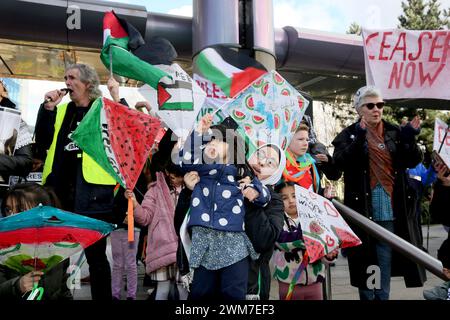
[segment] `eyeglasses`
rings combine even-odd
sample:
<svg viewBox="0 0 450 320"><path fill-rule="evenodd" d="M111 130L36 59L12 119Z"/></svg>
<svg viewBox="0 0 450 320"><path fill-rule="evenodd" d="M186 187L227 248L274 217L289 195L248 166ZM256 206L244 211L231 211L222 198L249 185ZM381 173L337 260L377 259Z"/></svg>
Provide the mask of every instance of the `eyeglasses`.
<svg viewBox="0 0 450 320"><path fill-rule="evenodd" d="M257 149L256 155L259 161L261 162L265 162L265 163L268 167L276 169L277 168L279 163L278 160L272 157L268 158L266 152L263 150L259 149L258 151Z"/></svg>
<svg viewBox="0 0 450 320"><path fill-rule="evenodd" d="M379 102L377 103L370 103L364 104L361 106L365 106L370 110L372 110L375 106L379 109L382 110L385 104L385 102Z"/></svg>

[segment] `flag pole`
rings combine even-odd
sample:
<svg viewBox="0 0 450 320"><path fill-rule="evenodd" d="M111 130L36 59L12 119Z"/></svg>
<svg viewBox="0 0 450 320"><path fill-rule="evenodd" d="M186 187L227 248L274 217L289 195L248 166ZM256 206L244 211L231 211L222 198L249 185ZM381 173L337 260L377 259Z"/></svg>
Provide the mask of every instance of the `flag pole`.
<svg viewBox="0 0 450 320"><path fill-rule="evenodd" d="M129 197L128 200L127 220L128 224L128 240L129 242L133 242L134 240L134 221L133 202L132 197Z"/></svg>
<svg viewBox="0 0 450 320"><path fill-rule="evenodd" d="M112 79L113 75L112 62L112 53L111 48L109 48L109 52L110 64L110 76Z"/></svg>
<svg viewBox="0 0 450 320"><path fill-rule="evenodd" d="M445 132L444 136L439 148L438 153L438 155L441 151L445 141L447 137L448 133L450 129L448 126Z"/></svg>

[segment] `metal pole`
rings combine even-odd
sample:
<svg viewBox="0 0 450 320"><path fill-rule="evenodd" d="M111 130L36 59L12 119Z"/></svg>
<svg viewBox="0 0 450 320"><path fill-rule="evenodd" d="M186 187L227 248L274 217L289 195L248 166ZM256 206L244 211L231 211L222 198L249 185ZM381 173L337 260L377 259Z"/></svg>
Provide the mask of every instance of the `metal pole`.
<svg viewBox="0 0 450 320"><path fill-rule="evenodd" d="M326 300L332 300L332 293L331 274L331 268L330 264L326 264L326 271L325 284L325 288Z"/></svg>
<svg viewBox="0 0 450 320"><path fill-rule="evenodd" d="M384 241L394 249L409 259L421 265L435 275L445 281L449 281L443 273L443 266L441 262L398 236L392 233L350 208L335 200L331 200L336 208L337 208L344 218L348 218L353 223L367 232L372 236L381 241Z"/></svg>
<svg viewBox="0 0 450 320"><path fill-rule="evenodd" d="M265 66L269 70L274 70L276 66L275 51L275 37L273 17L273 4L272 0L253 0L252 3L251 18L253 30L253 45L252 45L255 55L255 59Z"/></svg>
<svg viewBox="0 0 450 320"><path fill-rule="evenodd" d="M193 18L192 23L193 35L193 55L194 57L203 49L209 46L219 44L230 47L239 48L239 27L238 4L238 0L193 0Z"/></svg>

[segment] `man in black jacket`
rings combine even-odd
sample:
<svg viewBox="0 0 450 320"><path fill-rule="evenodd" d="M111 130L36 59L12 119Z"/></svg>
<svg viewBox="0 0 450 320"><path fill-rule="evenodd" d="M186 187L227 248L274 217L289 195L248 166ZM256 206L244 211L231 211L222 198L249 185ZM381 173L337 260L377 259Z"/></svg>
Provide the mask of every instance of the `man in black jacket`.
<svg viewBox="0 0 450 320"><path fill-rule="evenodd" d="M345 204L361 214L415 245L421 247L418 223L414 213L414 203L408 200L408 190L406 176L406 169L415 167L423 158L415 140L415 135L419 133L420 119L416 118L405 126L399 127L382 120L384 102L380 91L373 87L363 87L358 90L354 99L354 106L361 117L359 121L344 129L332 142L335 147L334 158L336 166L344 172L345 194ZM424 269L401 256L393 255L391 249L388 245L373 238L356 226L351 227L362 241L362 245L347 250L351 284L359 289L361 300L389 300L391 271L392 266L392 275L403 275L407 287L422 286L425 279ZM377 274L379 281L371 282L373 270L378 270ZM400 266L399 271L393 266Z"/></svg>
<svg viewBox="0 0 450 320"><path fill-rule="evenodd" d="M65 83L68 90L56 90L45 93L45 101L40 108L35 129L36 149L36 158L45 159L43 174L43 183L53 187L61 202L62 209L112 223L113 217L113 207L115 180L85 154L70 140L69 136L77 127L94 103L99 103L97 99L102 96L99 86L99 78L95 70L86 64L76 64L68 67L65 72ZM92 300L111 300L111 270L106 254L107 240L104 238L84 250L89 266ZM114 101L119 102L119 84L111 77L108 82L108 88ZM69 91L71 101L67 104L61 103L64 96Z"/></svg>

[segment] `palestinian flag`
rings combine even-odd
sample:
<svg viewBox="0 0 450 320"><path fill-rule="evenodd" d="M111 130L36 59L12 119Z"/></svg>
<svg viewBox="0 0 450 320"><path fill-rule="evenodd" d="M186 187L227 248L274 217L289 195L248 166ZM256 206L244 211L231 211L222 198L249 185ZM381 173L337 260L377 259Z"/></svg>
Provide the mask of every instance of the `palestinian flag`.
<svg viewBox="0 0 450 320"><path fill-rule="evenodd" d="M219 86L227 96L232 98L261 76L267 72L264 66L255 60L242 53L237 52L229 48L222 46L214 46L205 49L200 52L196 59L196 64L199 75L211 81Z"/></svg>
<svg viewBox="0 0 450 320"><path fill-rule="evenodd" d="M163 78L159 84L157 92L157 100L158 110L164 111L193 111L193 93L192 80L188 74L177 64L172 64L171 66L163 65L157 66L173 78L171 79Z"/></svg>
<svg viewBox="0 0 450 320"><path fill-rule="evenodd" d="M100 57L106 68L110 69L110 57L112 60L112 68L113 72L125 77L141 81L149 85L155 89L158 89L158 85L161 79L165 77L171 78L167 73L134 55L130 50L136 50L145 44L141 34L130 24L124 20L117 17L113 11L105 13L103 24L103 29L104 39L103 46Z"/></svg>

